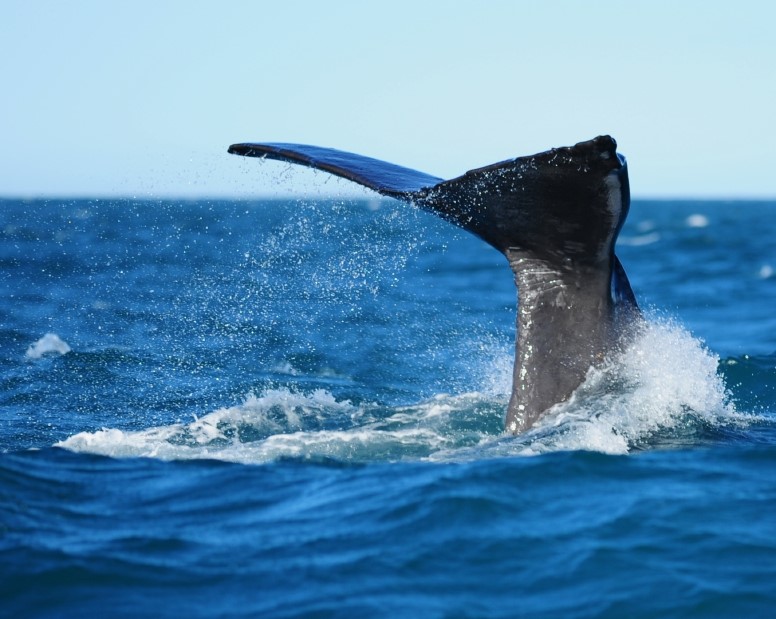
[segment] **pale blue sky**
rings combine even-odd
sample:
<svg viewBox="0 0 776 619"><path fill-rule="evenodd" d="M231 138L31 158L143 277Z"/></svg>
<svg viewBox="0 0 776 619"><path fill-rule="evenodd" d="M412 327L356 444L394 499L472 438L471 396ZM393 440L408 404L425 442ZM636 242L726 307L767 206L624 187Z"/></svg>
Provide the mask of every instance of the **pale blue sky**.
<svg viewBox="0 0 776 619"><path fill-rule="evenodd" d="M776 197L776 1L493 1L211 1L174 0L90 1L3 0L0 4L0 196L103 195L172 196L263 195L289 183L324 185L323 175L276 180L284 167L226 155L228 144L240 141L292 141L352 150L448 178L478 166L610 133L629 159L632 190L636 197ZM343 191L345 184L329 183L323 187Z"/></svg>

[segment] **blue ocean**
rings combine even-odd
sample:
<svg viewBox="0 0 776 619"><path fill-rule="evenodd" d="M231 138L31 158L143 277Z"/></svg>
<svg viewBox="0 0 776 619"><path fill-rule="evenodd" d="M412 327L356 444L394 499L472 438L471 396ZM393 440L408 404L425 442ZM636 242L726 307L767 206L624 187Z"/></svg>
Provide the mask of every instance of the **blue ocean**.
<svg viewBox="0 0 776 619"><path fill-rule="evenodd" d="M0 617L424 617L649 618L774 617L776 597L776 202L635 200L616 249L648 320L630 345L591 373L575 394L521 437L503 434L514 350L516 290L505 258L466 232L394 200L361 198L269 200L1 200L0 216Z"/></svg>

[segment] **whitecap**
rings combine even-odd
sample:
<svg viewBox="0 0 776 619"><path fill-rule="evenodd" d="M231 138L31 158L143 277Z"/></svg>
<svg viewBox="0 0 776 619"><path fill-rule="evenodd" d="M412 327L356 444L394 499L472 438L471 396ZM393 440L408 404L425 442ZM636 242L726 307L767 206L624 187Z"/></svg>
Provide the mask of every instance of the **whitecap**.
<svg viewBox="0 0 776 619"><path fill-rule="evenodd" d="M697 228L702 228L706 227L710 224L708 217L702 214L696 214L698 213L689 215L686 219L685 222L688 227Z"/></svg>
<svg viewBox="0 0 776 619"><path fill-rule="evenodd" d="M659 232L651 232L645 234L634 236L621 236L618 241L619 244L626 246L645 246L657 242L662 238Z"/></svg>
<svg viewBox="0 0 776 619"><path fill-rule="evenodd" d="M41 338L29 346L25 354L25 357L32 360L37 360L48 354L64 355L71 351L70 346L56 334L52 333L47 333Z"/></svg>

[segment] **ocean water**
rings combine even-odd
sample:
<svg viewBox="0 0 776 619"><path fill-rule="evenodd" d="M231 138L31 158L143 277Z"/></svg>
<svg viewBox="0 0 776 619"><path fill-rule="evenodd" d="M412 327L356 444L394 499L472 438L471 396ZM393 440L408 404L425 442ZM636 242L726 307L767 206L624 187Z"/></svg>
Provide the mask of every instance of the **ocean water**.
<svg viewBox="0 0 776 619"><path fill-rule="evenodd" d="M516 293L504 258L473 237L429 215L390 200L156 201L96 200L0 201L0 617L772 617L776 599L776 203L635 201L616 249L649 320L638 336L537 427L518 438L502 434L511 377Z"/></svg>

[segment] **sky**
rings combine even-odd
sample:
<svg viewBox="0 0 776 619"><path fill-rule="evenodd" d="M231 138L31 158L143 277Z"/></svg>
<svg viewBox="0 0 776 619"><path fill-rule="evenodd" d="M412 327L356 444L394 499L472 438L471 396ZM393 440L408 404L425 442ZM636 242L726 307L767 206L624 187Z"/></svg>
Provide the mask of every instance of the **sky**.
<svg viewBox="0 0 776 619"><path fill-rule="evenodd" d="M143 0L89 1L1 0L0 11L0 196L256 197L289 191L348 192L346 181L329 182L322 173L289 171L287 165L227 155L229 143L251 141L276 141L315 144L372 156L445 178L473 168L610 133L628 159L633 197L734 198L776 198L776 3L769 0L531 1L526 0L252 1Z"/></svg>

